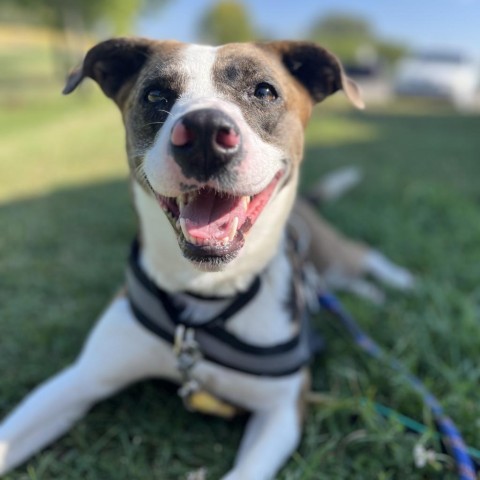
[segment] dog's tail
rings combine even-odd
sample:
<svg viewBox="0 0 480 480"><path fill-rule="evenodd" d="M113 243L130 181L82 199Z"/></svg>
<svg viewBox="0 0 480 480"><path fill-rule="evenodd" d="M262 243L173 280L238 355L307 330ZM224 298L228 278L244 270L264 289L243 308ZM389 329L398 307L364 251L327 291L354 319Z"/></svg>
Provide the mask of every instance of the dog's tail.
<svg viewBox="0 0 480 480"><path fill-rule="evenodd" d="M358 167L350 166L335 170L322 177L310 190L306 192L305 197L310 203L317 205L336 200L345 194L349 190L356 186L362 179L362 172Z"/></svg>

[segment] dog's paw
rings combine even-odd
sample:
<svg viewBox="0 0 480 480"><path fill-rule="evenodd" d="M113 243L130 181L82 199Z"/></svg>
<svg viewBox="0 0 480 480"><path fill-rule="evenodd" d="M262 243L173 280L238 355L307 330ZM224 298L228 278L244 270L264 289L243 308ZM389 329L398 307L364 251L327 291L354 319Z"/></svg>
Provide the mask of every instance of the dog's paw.
<svg viewBox="0 0 480 480"><path fill-rule="evenodd" d="M235 469L232 470L220 479L223 480L273 480L273 476L269 475L265 476L266 475L258 475L258 472L252 471L249 467L248 471Z"/></svg>
<svg viewBox="0 0 480 480"><path fill-rule="evenodd" d="M306 195L309 200L315 204L319 204L326 201L333 201L344 195L349 190L356 186L362 179L362 173L360 169L354 166L350 166L335 170L329 173L320 179Z"/></svg>
<svg viewBox="0 0 480 480"><path fill-rule="evenodd" d="M246 480L246 478L241 476L237 471L233 470L229 472L226 475L221 478L221 480Z"/></svg>
<svg viewBox="0 0 480 480"><path fill-rule="evenodd" d="M206 480L207 476L207 472L205 468L203 467L199 469L188 473L186 479L187 480Z"/></svg>
<svg viewBox="0 0 480 480"><path fill-rule="evenodd" d="M226 476L221 477L221 479L219 480L238 480L238 477L236 477L234 472L230 472L225 475Z"/></svg>
<svg viewBox="0 0 480 480"><path fill-rule="evenodd" d="M7 469L7 464L6 466L7 461L8 445L4 442L0 441L0 476L6 473Z"/></svg>
<svg viewBox="0 0 480 480"><path fill-rule="evenodd" d="M355 277L346 274L338 269L329 269L323 276L323 278L327 287L332 290L349 292L359 297L367 300L377 305L382 305L385 300L385 294L381 289L371 282L359 277Z"/></svg>
<svg viewBox="0 0 480 480"><path fill-rule="evenodd" d="M366 255L364 261L364 270L383 283L393 288L404 290L412 289L415 285L415 278L408 270L395 264L381 253L375 250L370 250Z"/></svg>

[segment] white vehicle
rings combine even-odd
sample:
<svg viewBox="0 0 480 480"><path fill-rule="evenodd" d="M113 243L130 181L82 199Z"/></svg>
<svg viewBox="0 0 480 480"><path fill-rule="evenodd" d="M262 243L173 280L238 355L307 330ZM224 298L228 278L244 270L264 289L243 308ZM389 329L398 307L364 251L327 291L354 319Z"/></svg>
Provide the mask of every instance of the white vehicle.
<svg viewBox="0 0 480 480"><path fill-rule="evenodd" d="M394 92L398 95L421 96L435 97L449 99L458 109L467 109L472 107L475 101L475 97L479 84L480 72L479 65L467 57L457 53L435 52L425 52L410 56L400 61L397 65L394 81Z"/></svg>

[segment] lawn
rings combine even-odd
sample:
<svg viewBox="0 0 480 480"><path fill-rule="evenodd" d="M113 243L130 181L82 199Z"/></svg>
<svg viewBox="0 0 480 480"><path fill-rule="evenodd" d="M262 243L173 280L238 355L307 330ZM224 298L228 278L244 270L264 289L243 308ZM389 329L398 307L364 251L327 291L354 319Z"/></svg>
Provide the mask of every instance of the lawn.
<svg viewBox="0 0 480 480"><path fill-rule="evenodd" d="M114 106L91 84L69 97L60 96L61 84L44 68L49 56L44 47L13 52L0 49L0 61L9 75L0 76L0 132L1 138L0 183L0 418L5 414L34 386L73 360L99 313L122 281L128 245L136 230L129 197L121 120ZM303 188L320 175L342 165L358 165L365 173L365 181L344 199L324 206L321 212L345 233L373 244L418 275L418 288L408 295L388 290L386 305L379 307L347 295L341 296L362 325L376 340L417 374L441 400L471 446L480 447L479 355L480 343L480 235L478 179L480 175L480 116L459 116L442 105L395 104L359 112L350 111L340 98L318 108L308 132ZM314 363L314 389L334 397L328 404L311 406L301 446L278 477L282 480L319 480L456 479L448 459L421 469L414 466L412 449L417 444L442 452L431 428L421 436L407 431L397 420L386 420L374 413L373 401L382 403L431 427L431 415L401 377L357 351L341 328L325 315L315 320L328 342L327 352ZM190 471L206 465L210 479L217 479L231 464L244 424L244 418L230 422L185 412L171 385L153 381L137 385L99 405L66 436L9 475L5 480L91 480L182 479Z"/></svg>

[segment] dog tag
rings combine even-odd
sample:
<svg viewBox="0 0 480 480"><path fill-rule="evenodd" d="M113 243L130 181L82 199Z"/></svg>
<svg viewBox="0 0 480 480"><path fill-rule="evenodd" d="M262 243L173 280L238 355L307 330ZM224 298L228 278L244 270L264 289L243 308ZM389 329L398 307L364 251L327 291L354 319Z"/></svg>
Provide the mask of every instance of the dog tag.
<svg viewBox="0 0 480 480"><path fill-rule="evenodd" d="M217 416L228 419L233 418L239 411L236 407L219 399L208 392L199 388L191 389L187 382L180 390L179 393L183 400L186 409L190 411L196 411L204 414Z"/></svg>
<svg viewBox="0 0 480 480"><path fill-rule="evenodd" d="M190 411L195 411L205 414L220 416L227 419L235 416L240 411L235 407L217 398L201 388L198 382L191 377L190 371L196 363L202 356L199 346L194 337L194 330L183 325L178 325L175 332L174 351L177 358L177 366L183 378L183 383L178 392L183 401L185 408Z"/></svg>

